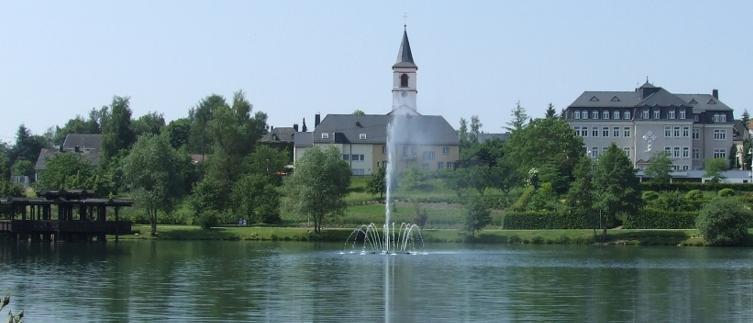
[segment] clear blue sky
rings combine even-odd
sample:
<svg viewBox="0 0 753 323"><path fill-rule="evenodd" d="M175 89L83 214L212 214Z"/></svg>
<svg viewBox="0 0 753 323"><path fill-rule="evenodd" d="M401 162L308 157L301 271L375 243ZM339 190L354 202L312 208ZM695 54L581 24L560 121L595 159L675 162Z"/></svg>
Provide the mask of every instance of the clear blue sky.
<svg viewBox="0 0 753 323"><path fill-rule="evenodd" d="M314 113L349 113L358 107L368 113L386 113L391 107L391 69L399 46L404 12L408 14L408 30L418 70L418 108L421 113L443 115L456 127L460 117L480 116L485 132L499 132L509 119L510 110L518 100L534 115L541 115L550 101L559 109L570 104L583 90L630 90L647 77L655 84L676 92L707 93L718 87L721 99L740 113L744 108L753 109L753 19L753 1L490 1L486 2L444 1L12 1L0 1L0 140L12 140L19 124L24 123L37 133L109 102L113 95L130 96L135 117L156 110L170 120L184 116L204 96L215 93L230 97L238 88L246 91L256 110L266 111L273 126L289 126L305 117L312 127Z"/></svg>

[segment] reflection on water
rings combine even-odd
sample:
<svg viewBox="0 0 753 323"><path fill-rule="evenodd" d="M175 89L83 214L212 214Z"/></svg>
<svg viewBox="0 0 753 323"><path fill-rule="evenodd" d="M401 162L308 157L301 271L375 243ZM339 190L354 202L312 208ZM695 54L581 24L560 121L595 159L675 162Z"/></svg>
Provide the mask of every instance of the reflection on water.
<svg viewBox="0 0 753 323"><path fill-rule="evenodd" d="M0 293L13 293L13 308L25 309L29 321L176 321L394 321L492 321L523 320L550 321L753 321L753 249L541 246L491 246L433 245L427 256L339 255L340 244L231 242L121 242L116 244L0 245Z"/></svg>

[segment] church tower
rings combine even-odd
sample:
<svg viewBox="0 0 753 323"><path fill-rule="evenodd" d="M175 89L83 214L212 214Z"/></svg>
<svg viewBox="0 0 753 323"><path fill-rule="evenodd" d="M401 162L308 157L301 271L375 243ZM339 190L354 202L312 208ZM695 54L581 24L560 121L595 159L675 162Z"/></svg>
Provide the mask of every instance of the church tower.
<svg viewBox="0 0 753 323"><path fill-rule="evenodd" d="M402 110L413 114L417 114L416 102L417 90L417 84L416 73L418 68L415 64L413 58L407 34L407 28L404 24L404 33L397 57L396 63L392 66L393 74L393 87L392 91L393 95L393 111Z"/></svg>

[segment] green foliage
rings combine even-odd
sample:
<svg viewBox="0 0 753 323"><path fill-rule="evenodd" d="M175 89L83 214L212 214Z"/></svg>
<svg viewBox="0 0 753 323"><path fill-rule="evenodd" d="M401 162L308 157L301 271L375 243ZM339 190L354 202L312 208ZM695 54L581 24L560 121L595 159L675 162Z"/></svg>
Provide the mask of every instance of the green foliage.
<svg viewBox="0 0 753 323"><path fill-rule="evenodd" d="M505 160L512 168L516 170L520 178L524 178L532 167L536 167L539 171L538 176L542 182L550 182L556 195L566 193L573 178L573 171L577 162L581 159L583 152L583 141L575 133L566 121L556 118L548 119L537 119L530 122L526 127L513 131L505 145Z"/></svg>
<svg viewBox="0 0 753 323"><path fill-rule="evenodd" d="M480 230L491 223L491 214L488 207L482 198L478 196L471 196L468 200L465 206L465 228L466 232L474 236Z"/></svg>
<svg viewBox="0 0 753 323"><path fill-rule="evenodd" d="M384 166L380 166L377 170L369 179L367 183L367 191L370 193L375 195L378 194L381 199L386 192L386 169Z"/></svg>
<svg viewBox="0 0 753 323"><path fill-rule="evenodd" d="M705 169L704 177L709 178L710 183L719 183L725 177L721 174L727 167L727 161L723 159L719 158L713 159L707 159L705 162L705 166L704 171Z"/></svg>
<svg viewBox="0 0 753 323"><path fill-rule="evenodd" d="M191 132L191 120L186 118L180 118L170 122L165 129L167 133L170 143L173 148L178 149L182 147L187 147L189 141L189 137Z"/></svg>
<svg viewBox="0 0 753 323"><path fill-rule="evenodd" d="M735 195L735 191L729 188L724 188L720 190L719 189L718 196L721 197L730 197Z"/></svg>
<svg viewBox="0 0 753 323"><path fill-rule="evenodd" d="M34 166L32 162L28 160L21 159L17 159L11 168L11 174L14 176L33 176L34 172Z"/></svg>
<svg viewBox="0 0 753 323"><path fill-rule="evenodd" d="M136 204L146 212L152 227L152 235L156 235L157 214L160 210L167 213L171 212L176 202L183 195L183 175L180 163L188 161L176 151L170 144L167 136L160 136L146 135L139 138L123 161L123 170L125 182L135 200Z"/></svg>
<svg viewBox="0 0 753 323"><path fill-rule="evenodd" d="M462 150L470 146L467 121L463 118L461 118L458 132L460 149Z"/></svg>
<svg viewBox="0 0 753 323"><path fill-rule="evenodd" d="M636 213L627 215L624 220L623 224L623 228L628 229L690 229L695 227L695 222L698 215L698 212L676 211L672 211L649 208L644 208Z"/></svg>
<svg viewBox="0 0 753 323"><path fill-rule="evenodd" d="M92 109L89 113L89 118L85 120L81 115L77 116L74 118L69 120L62 128L56 127L52 137L52 144L59 146L63 144L65 139L68 134L99 134L102 130L102 117L107 115L107 108L105 107L100 110Z"/></svg>
<svg viewBox="0 0 753 323"><path fill-rule="evenodd" d="M529 119L525 109L521 105L518 101L515 108L511 111L512 120L508 124L507 130L514 132L523 129L526 125Z"/></svg>
<svg viewBox="0 0 753 323"><path fill-rule="evenodd" d="M535 191L535 188L532 186L526 186L524 190L516 200L511 207L512 210L519 211L525 211L528 207L529 202L531 198Z"/></svg>
<svg viewBox="0 0 753 323"><path fill-rule="evenodd" d="M211 152L211 140L209 136L208 129L209 122L211 121L214 110L220 107L227 106L225 99L221 96L217 95L211 95L201 100L197 106L189 111L189 118L191 122L189 141L189 152L201 154L207 154Z"/></svg>
<svg viewBox="0 0 753 323"><path fill-rule="evenodd" d="M277 179L275 176L255 173L251 173L240 178L234 185L231 198L232 202L232 207L236 214L246 219L251 223L257 222L272 223L280 223L279 207L280 205Z"/></svg>
<svg viewBox="0 0 753 323"><path fill-rule="evenodd" d="M574 180L568 191L566 202L569 212L581 216L587 216L593 213L593 205L592 201L593 187L592 169L593 165L590 158L586 157L581 157L573 172Z"/></svg>
<svg viewBox="0 0 753 323"><path fill-rule="evenodd" d="M728 156L729 162L729 166L734 169L735 169L739 167L737 145L733 144L730 149Z"/></svg>
<svg viewBox="0 0 753 323"><path fill-rule="evenodd" d="M133 121L132 126L133 131L136 137L142 136L147 134L156 135L160 134L165 127L165 121L163 115L159 113L155 112L151 112L144 115Z"/></svg>
<svg viewBox="0 0 753 323"><path fill-rule="evenodd" d="M525 229L529 230L538 229L582 229L593 228L594 226L592 217L566 212L538 211L507 211L503 219L503 229ZM615 225L614 218L605 225L610 228Z"/></svg>
<svg viewBox="0 0 753 323"><path fill-rule="evenodd" d="M478 117L478 116L475 115L471 117L470 130L468 138L470 144L473 145L478 144L479 142L480 128L481 130L482 125Z"/></svg>
<svg viewBox="0 0 753 323"><path fill-rule="evenodd" d="M44 136L32 135L28 128L23 125L21 125L17 131L15 144L9 153L9 164L14 164L17 160L36 161L41 150L43 148L49 147L49 142Z"/></svg>
<svg viewBox="0 0 753 323"><path fill-rule="evenodd" d="M102 157L106 161L117 154L122 150L128 149L132 146L136 139L131 124L131 114L129 98L116 96L115 95L109 108L110 113L103 118L102 131L103 136L102 149Z"/></svg>
<svg viewBox="0 0 753 323"><path fill-rule="evenodd" d="M659 193L658 193L654 191L644 191L642 194L642 198L644 202L649 203L650 203L654 202L658 200L660 196Z"/></svg>
<svg viewBox="0 0 753 323"><path fill-rule="evenodd" d="M699 210L705 201L705 199L702 191L695 189L687 192L684 196L685 201L687 204L689 209L694 210Z"/></svg>
<svg viewBox="0 0 753 323"><path fill-rule="evenodd" d="M325 217L342 214L346 205L343 200L349 186L351 173L348 165L340 157L340 152L333 147L324 151L314 146L297 162L296 171L284 181L285 206L291 211L300 215L310 216L314 219L315 232L320 232Z"/></svg>
<svg viewBox="0 0 753 323"><path fill-rule="evenodd" d="M42 190L79 189L85 189L90 190L94 188L94 168L87 159L76 153L59 153L48 159L46 163L46 169L40 173L36 184L37 188Z"/></svg>
<svg viewBox="0 0 753 323"><path fill-rule="evenodd" d="M672 162L670 158L668 153L664 152L660 152L655 154L649 159L649 163L645 171L646 176L651 177L651 182L656 183L669 183L671 178L670 174L672 169Z"/></svg>
<svg viewBox="0 0 753 323"><path fill-rule="evenodd" d="M678 191L671 191L667 192L664 192L660 194L659 198L655 201L655 205L660 209L670 211L683 211L688 210L688 205L684 198L683 194Z"/></svg>
<svg viewBox="0 0 753 323"><path fill-rule="evenodd" d="M543 183L539 188L535 190L530 199L528 205L528 210L535 211L556 211L562 209L563 205L559 201L556 194L553 191L551 183Z"/></svg>
<svg viewBox="0 0 753 323"><path fill-rule="evenodd" d="M428 182L429 176L428 172L423 169L416 166L417 165L413 165L403 170L399 183L399 188L403 193L407 192L418 191L429 191L433 189L432 185Z"/></svg>
<svg viewBox="0 0 753 323"><path fill-rule="evenodd" d="M635 174L636 170L633 167L632 163L623 151L612 143L605 153L600 156L597 161L594 182L594 202L596 210L601 210L602 214L607 217L608 221L620 214L632 214L637 212L641 206L641 195L639 181Z"/></svg>
<svg viewBox="0 0 753 323"><path fill-rule="evenodd" d="M200 213L197 217L196 222L201 228L206 230L211 229L211 227L219 225L220 214L215 210L210 210L206 210Z"/></svg>
<svg viewBox="0 0 753 323"><path fill-rule="evenodd" d="M643 190L664 191L671 191L678 190L687 192L691 190L710 191L716 192L717 191L724 188L729 188L739 192L740 191L744 191L749 192L753 191L753 185L747 184L721 183L712 183L708 182L704 183L692 182L677 182L670 184L661 184L647 183L643 182L641 186Z"/></svg>
<svg viewBox="0 0 753 323"><path fill-rule="evenodd" d="M546 110L545 117L546 118L555 118L557 115L556 109L555 109L553 104L551 103L549 103Z"/></svg>
<svg viewBox="0 0 753 323"><path fill-rule="evenodd" d="M720 198L710 201L701 211L696 223L697 228L703 237L706 243L710 245L734 245L739 243L744 239L747 234L747 229L753 218L753 212L752 212L733 199L727 198Z"/></svg>
<svg viewBox="0 0 753 323"><path fill-rule="evenodd" d="M225 209L229 203L229 198L231 194L230 186L225 183L206 177L194 185L192 196L190 198L190 204L196 215L202 214L204 212L210 210L220 211Z"/></svg>

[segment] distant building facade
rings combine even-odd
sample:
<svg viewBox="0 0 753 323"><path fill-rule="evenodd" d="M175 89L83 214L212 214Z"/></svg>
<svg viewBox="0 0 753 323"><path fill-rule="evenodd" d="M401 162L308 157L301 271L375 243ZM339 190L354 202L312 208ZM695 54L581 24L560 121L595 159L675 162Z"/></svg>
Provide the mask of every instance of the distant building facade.
<svg viewBox="0 0 753 323"><path fill-rule="evenodd" d="M102 145L102 134L68 134L65 139L63 144L57 149L42 148L35 164L35 180L38 179L40 172L43 172L46 168L46 164L48 160L57 155L63 153L76 153L81 155L84 159L88 160L91 165L96 166L99 164L101 155Z"/></svg>
<svg viewBox="0 0 753 323"><path fill-rule="evenodd" d="M704 169L704 160L715 158L729 159L729 154L733 144L733 110L719 99L718 90L713 90L711 94L675 94L647 82L633 91L584 91L566 110L566 118L577 134L582 137L588 154L595 158L605 151L610 144L614 143L628 155L638 169L643 170L652 156L660 152L667 152L672 161L674 177L689 177L696 173L688 171Z"/></svg>
<svg viewBox="0 0 753 323"><path fill-rule="evenodd" d="M416 102L417 90L417 66L414 62L406 30L404 32L396 63L392 66L393 76L393 95L392 110L386 114L330 114L320 121L316 115L314 132L297 132L294 137L294 161L298 160L312 147L335 147L341 152L343 160L350 164L353 175L370 175L387 162L387 127L397 113L406 115L401 123L404 135L397 141L399 169L411 165L431 170L454 168L459 158L459 142L457 133L442 116L432 115L422 115L418 113Z"/></svg>

